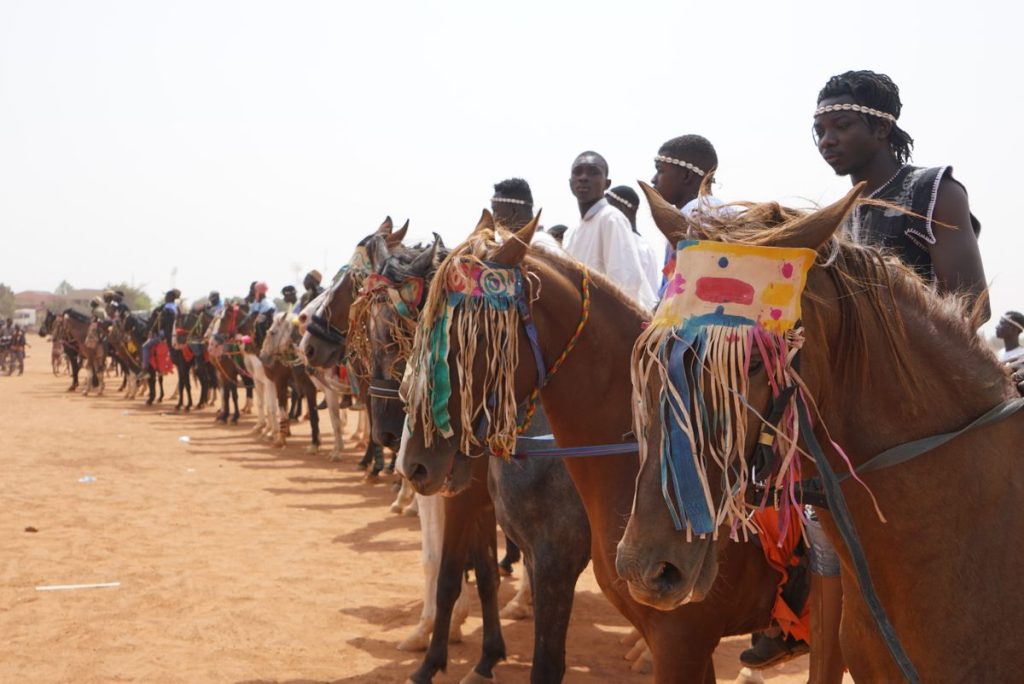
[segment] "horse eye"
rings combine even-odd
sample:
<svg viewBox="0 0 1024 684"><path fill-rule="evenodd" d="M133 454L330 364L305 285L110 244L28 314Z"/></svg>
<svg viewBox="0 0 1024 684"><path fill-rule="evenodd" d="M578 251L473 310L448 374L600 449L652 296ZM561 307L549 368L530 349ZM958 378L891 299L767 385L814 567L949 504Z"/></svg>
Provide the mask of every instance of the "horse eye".
<svg viewBox="0 0 1024 684"><path fill-rule="evenodd" d="M753 375L763 369L763 360L759 351L755 349L751 352L751 356L749 362L749 375Z"/></svg>

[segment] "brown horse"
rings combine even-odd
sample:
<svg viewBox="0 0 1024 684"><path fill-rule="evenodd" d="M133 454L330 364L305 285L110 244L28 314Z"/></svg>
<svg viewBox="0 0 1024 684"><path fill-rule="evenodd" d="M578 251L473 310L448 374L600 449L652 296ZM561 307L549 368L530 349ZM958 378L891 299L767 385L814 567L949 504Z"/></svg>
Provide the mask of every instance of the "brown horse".
<svg viewBox="0 0 1024 684"><path fill-rule="evenodd" d="M795 217L776 207L752 206L753 218L725 218L702 225L703 238L772 247L801 247L817 251L819 260L809 272L801 303L804 340L799 354L802 391L815 416L813 432L832 471L843 472L862 464L892 446L964 427L1017 392L1006 372L976 334L957 297L939 297L911 271L872 248L857 246L836 233L860 192L859 186L840 202L810 215ZM1019 414L968 433L892 468L862 473L863 485L852 478L842 488L851 519L859 535L874 589L906 652L923 681L1015 681L1019 676L1019 644L1015 624L1024 609L1024 597L1009 580L1024 566L1024 551L1017 542L1024 530L1024 512L1019 503L1024 486L1024 473L1016 464L1024 434L1024 416ZM722 568L721 544L716 555L708 538L688 541L674 527L663 499L658 457L646 460L637 483L636 502L622 545L626 578L652 605L671 606ZM896 681L903 678L875 626L855 576L854 561L831 516L822 513L822 523L839 552L844 593L841 641L850 674L862 681ZM736 420L745 423L747 439L737 445L737 459L749 457L762 425L756 414L771 404L772 395L763 362L753 360L742 401L752 408ZM653 191L647 191L657 225L673 241L689 228ZM654 379L637 391L651 397L661 390ZM813 448L802 426L797 438L804 453ZM717 481L722 466L708 462L709 483ZM651 434L658 434L662 416L650 414ZM711 489L716 507L726 496Z"/></svg>
<svg viewBox="0 0 1024 684"><path fill-rule="evenodd" d="M500 446L514 437L516 407L524 404L538 384L537 366L525 328L514 313L509 321L483 307L450 311L449 385L452 389L448 407L452 436L434 434L430 445L424 442L428 393L416 388L422 380L423 358L438 341L430 331L453 291L465 291L466 260L483 266L479 276L482 291L502 292L510 270L520 271L543 359L565 361L538 393L560 448L621 443L631 428L630 359L633 342L648 316L601 276L587 274L579 264L541 250L528 250L537 220L497 245L491 217L486 211L476 232L442 264L417 331L409 389L412 434L407 445L405 470L419 492L428 493L465 479L474 460L465 455L481 449L479 442ZM657 682L714 682L711 655L721 636L746 633L767 627L780 575L767 564L763 553L755 543L731 545L724 556L722 576L707 601L664 612L636 603L614 570L615 550L632 502L632 486L640 464L625 444L622 454L590 458L567 458L564 462L584 504L591 529L591 551L597 581L608 599L644 636L653 653ZM481 426L478 419L485 404L493 424L511 426L512 434ZM552 517L558 517L560 501L541 501ZM477 339L473 354L464 354L460 341ZM486 329L505 330L500 340L481 336ZM485 377L495 389L494 400L485 399ZM589 279L589 304L583 297ZM464 411L464 397L474 404ZM466 432L467 415L474 427ZM583 326L579 325L585 310L588 318Z"/></svg>
<svg viewBox="0 0 1024 684"><path fill-rule="evenodd" d="M67 391L71 392L76 390L79 385L80 358L77 345L73 338L65 334L65 324L63 316L59 316L48 309L39 330L40 336L52 335L53 342L55 350L59 347L68 360L72 382Z"/></svg>
<svg viewBox="0 0 1024 684"><path fill-rule="evenodd" d="M67 343L77 348L83 366L88 370L83 396L87 396L93 388L97 388L97 396L102 396L105 386L106 355L104 349L104 339L106 335L105 321L97 321L86 315L69 308L63 314L62 333Z"/></svg>

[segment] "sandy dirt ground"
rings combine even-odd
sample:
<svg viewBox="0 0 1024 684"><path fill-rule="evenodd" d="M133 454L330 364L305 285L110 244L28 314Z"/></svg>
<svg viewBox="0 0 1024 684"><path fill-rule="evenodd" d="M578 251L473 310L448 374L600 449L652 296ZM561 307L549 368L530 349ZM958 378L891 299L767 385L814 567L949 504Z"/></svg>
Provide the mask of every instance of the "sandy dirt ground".
<svg viewBox="0 0 1024 684"><path fill-rule="evenodd" d="M168 401L148 409L141 401L125 402L108 382L108 396L92 399L65 392L69 379L51 375L48 344L37 338L24 376L0 379L0 682L402 682L416 667L420 656L395 650L417 620L421 604L422 581L417 520L390 514L391 486L363 484L354 444L337 465L326 460L330 444L316 456L305 452L309 427L302 422L289 446L278 451L255 441L249 431L255 419L247 415L236 428L214 424L212 410L177 415ZM579 582L568 642L568 682L650 682L652 677L630 673L618 641L627 624L604 600L589 568ZM502 623L510 658L496 670L499 682L528 682L533 625L528 621ZM478 601L465 629L465 642L452 646L450 668L437 682L458 682L479 654L481 636ZM739 672L737 656L748 641L737 637L723 642L716 655L718 682L734 682ZM766 673L768 682L805 682L806 657ZM43 592L36 586L120 582L119 588ZM503 580L501 604L511 599L522 571L518 565L515 577Z"/></svg>

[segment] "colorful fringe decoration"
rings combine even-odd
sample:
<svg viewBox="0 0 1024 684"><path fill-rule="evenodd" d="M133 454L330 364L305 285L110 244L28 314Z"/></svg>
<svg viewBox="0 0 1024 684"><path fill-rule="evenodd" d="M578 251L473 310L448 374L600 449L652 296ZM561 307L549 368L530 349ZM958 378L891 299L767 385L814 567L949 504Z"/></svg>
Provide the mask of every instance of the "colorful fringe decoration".
<svg viewBox="0 0 1024 684"><path fill-rule="evenodd" d="M412 351L415 328L426 284L422 278L411 276L398 283L378 274L371 274L365 281L350 310L347 350L354 368L362 379L368 379L369 370L372 366L373 341L371 337L370 321L387 327L386 339L398 348L394 363L389 371L391 379L401 381L401 377L396 368L399 363L408 359ZM390 306L398 316L383 316L379 311L379 306Z"/></svg>
<svg viewBox="0 0 1024 684"><path fill-rule="evenodd" d="M516 300L523 296L524 279L522 269L484 261L481 256L496 245L492 231L483 231L451 253L439 267L417 329L402 391L411 417L419 418L426 446L430 446L436 436L451 438L454 434L448 407L453 392L458 391L460 416L459 450L467 454L478 454L483 446L500 456L513 453L517 431L517 412L514 377L518 362L518 328L520 323ZM487 425L485 435L475 435L474 418L482 413ZM453 348L459 387L452 388L449 355ZM474 373L475 365L482 361L482 373Z"/></svg>
<svg viewBox="0 0 1024 684"><path fill-rule="evenodd" d="M639 438L641 459L648 458L648 436L653 424L661 427L659 453L662 493L676 529L686 529L688 541L693 535L717 537L720 526L729 525L731 537L758 533L746 500L755 464L747 455L748 416L751 410L765 425L758 441L775 452L774 469L765 476L784 496L777 502L782 536L791 520L793 507L799 504L795 487L799 480L797 394L803 389L792 363L803 342L802 329L796 328L800 315L800 298L816 253L807 249L792 249L686 240L679 242L673 274L650 327L642 333L633 350L632 368L635 431ZM752 359L760 358L776 403L771 413L780 416L775 426L746 402ZM720 483L709 483L708 465L713 462L720 474ZM649 388L659 388L659 395L651 396Z"/></svg>

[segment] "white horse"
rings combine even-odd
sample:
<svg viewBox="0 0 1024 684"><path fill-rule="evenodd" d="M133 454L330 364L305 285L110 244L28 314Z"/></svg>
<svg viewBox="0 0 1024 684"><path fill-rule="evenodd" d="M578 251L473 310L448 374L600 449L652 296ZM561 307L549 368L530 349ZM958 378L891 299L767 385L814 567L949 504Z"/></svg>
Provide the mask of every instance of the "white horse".
<svg viewBox="0 0 1024 684"><path fill-rule="evenodd" d="M256 354L243 351L242 356L246 374L254 380L254 394L257 413L257 424L251 432L267 439L277 439L280 431L280 424L277 406L276 389L265 373L263 366ZM221 321L228 310L226 305L214 316L204 337L207 339L220 328ZM245 407L250 407L248 401Z"/></svg>

